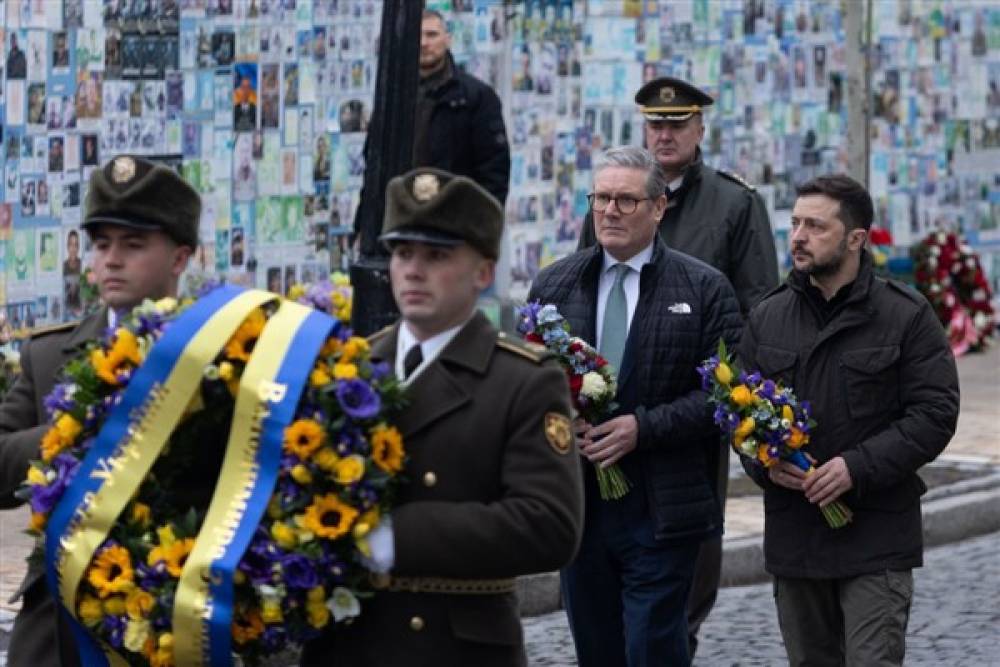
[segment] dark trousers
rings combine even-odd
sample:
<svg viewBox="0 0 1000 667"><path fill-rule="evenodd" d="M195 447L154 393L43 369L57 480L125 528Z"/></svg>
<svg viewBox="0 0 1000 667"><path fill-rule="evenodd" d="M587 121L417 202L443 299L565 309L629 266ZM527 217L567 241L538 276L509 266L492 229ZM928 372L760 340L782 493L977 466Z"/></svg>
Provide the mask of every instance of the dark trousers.
<svg viewBox="0 0 1000 667"><path fill-rule="evenodd" d="M697 634L701 625L707 618L717 598L720 581L723 547L722 536L702 541L697 557L693 582L687 604L687 617L689 637L689 649L691 657L695 655L698 644ZM709 466L715 474L717 497L724 516L728 488L729 470L729 444L724 438L721 442L718 457L709 457Z"/></svg>
<svg viewBox="0 0 1000 667"><path fill-rule="evenodd" d="M22 607L15 619L8 648L8 667L77 667L79 663L72 632L66 620L59 617L54 600L49 593L44 579L37 579L23 592Z"/></svg>
<svg viewBox="0 0 1000 667"><path fill-rule="evenodd" d="M810 579L775 577L774 591L780 629L791 667L895 667L903 664L905 649L905 636L913 590L912 571L886 571L840 579Z"/></svg>
<svg viewBox="0 0 1000 667"><path fill-rule="evenodd" d="M665 543L654 540L651 519L629 517L627 497L621 501L593 501L588 488L587 518L581 548L575 560L561 572L561 586L580 667L682 667L690 664L685 604L689 593L698 542Z"/></svg>

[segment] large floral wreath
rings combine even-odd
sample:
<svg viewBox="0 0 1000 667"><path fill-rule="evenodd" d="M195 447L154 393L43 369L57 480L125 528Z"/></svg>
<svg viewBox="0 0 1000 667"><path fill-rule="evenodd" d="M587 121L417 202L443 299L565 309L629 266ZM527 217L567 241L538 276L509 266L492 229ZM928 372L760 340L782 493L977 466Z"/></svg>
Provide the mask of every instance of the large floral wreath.
<svg viewBox="0 0 1000 667"><path fill-rule="evenodd" d="M238 564L233 581L231 649L249 663L315 637L326 625L358 615L369 575L362 560L367 553L366 535L388 510L404 459L401 435L387 420L401 405L401 389L386 365L372 363L365 339L352 336L346 322L351 310L350 289L342 280L294 289L297 300L340 318L315 360L291 424L285 429L277 481L266 510ZM193 548L223 456L211 443L225 443L241 376L267 320L276 313L277 300L251 311L203 374L198 395L151 470L88 565L77 595L76 617L82 625L134 665L175 665L172 613L182 567ZM54 508L65 493L104 422L155 343L191 304L165 299L155 303L147 301L83 355L68 363L63 380L45 401L53 424L42 440L41 459L30 466L26 489L32 509L30 531L41 537Z"/></svg>
<svg viewBox="0 0 1000 667"><path fill-rule="evenodd" d="M991 338L996 322L991 300L991 291L980 264L979 257L957 233L933 232L914 247L913 254L915 262L914 275L917 289L928 299L948 333L952 349L956 355L981 349Z"/></svg>

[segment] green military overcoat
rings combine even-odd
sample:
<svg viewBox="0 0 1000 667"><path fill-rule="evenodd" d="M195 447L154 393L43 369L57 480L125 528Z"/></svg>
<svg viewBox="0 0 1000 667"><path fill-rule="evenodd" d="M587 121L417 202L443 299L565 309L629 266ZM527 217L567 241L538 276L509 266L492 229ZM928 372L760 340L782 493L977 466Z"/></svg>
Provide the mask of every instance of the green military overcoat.
<svg viewBox="0 0 1000 667"><path fill-rule="evenodd" d="M396 549L392 577L420 581L444 580L474 587L525 574L555 570L568 563L575 554L581 534L583 509L580 462L569 428L570 403L566 375L548 354L498 333L482 314L477 313L408 387L410 402L398 421L408 456L404 472L408 480L391 515ZM362 614L349 626L339 627L305 649L302 665L405 666L440 665L512 666L526 663L516 595L512 593L383 592L362 603ZM373 355L394 365L399 324L373 337Z"/></svg>

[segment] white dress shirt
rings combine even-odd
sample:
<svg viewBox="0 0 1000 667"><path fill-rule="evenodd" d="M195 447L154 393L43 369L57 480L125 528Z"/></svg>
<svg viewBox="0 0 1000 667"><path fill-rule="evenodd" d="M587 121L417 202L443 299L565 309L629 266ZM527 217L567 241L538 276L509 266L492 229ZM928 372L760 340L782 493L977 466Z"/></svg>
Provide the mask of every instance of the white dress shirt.
<svg viewBox="0 0 1000 667"><path fill-rule="evenodd" d="M619 262L604 249L603 264L598 286L596 321L596 348L600 350L604 317L607 301L614 283L615 274L611 269L619 263L627 264L631 269L623 280L623 287L626 295L627 311L626 335L628 334L638 301L640 285L640 275L642 267L651 259L653 251L652 241L648 246L625 262Z"/></svg>
<svg viewBox="0 0 1000 667"><path fill-rule="evenodd" d="M395 373L398 378L404 378L404 360L411 347L415 345L421 345L422 363L403 382L404 386L414 379L439 355L441 351L465 325L466 321L452 328L446 330L421 342L416 337L409 329L405 321L401 323L397 340L395 367Z"/></svg>

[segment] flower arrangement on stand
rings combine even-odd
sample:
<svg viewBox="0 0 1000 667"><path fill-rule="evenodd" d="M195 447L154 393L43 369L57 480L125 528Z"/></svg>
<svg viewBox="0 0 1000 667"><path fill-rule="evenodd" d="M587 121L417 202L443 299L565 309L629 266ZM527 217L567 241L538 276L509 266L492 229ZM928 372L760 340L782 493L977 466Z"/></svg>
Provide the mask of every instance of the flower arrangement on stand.
<svg viewBox="0 0 1000 667"><path fill-rule="evenodd" d="M739 369L727 352L724 342L720 340L717 354L704 361L697 369L702 381L702 387L710 393L709 402L715 405L714 421L729 438L732 446L739 455L757 461L768 468L780 460L789 461L808 474L814 471L813 465L802 449L809 441L810 430L815 426L808 402L799 400L791 389L763 377L757 372L746 373ZM852 512L841 500L820 508L829 526L833 528L843 527L852 520Z"/></svg>
<svg viewBox="0 0 1000 667"><path fill-rule="evenodd" d="M518 321L517 330L527 341L543 345L555 355L567 374L573 403L577 416L592 424L598 423L613 412L616 406L614 400L617 390L617 382L613 370L599 353L582 339L571 336L569 325L553 304L544 305L534 302L517 309ZM613 464L606 467L597 466L595 470L601 499L619 499L630 491L630 483L619 465Z"/></svg>
<svg viewBox="0 0 1000 667"><path fill-rule="evenodd" d="M989 344L998 323L991 303L992 294L978 256L957 233L938 231L930 234L912 249L915 265L914 276L917 289L928 299L947 331L953 352L957 357L969 351L977 351Z"/></svg>
<svg viewBox="0 0 1000 667"><path fill-rule="evenodd" d="M304 287L299 297L336 315L336 320L268 293L210 286L199 300L180 303L172 299L143 303L88 351L69 363L60 382L45 400L51 423L23 490L32 509L29 531L41 537L51 585L59 586L60 600L103 655L116 654L130 665L231 664L236 654L248 665L314 638L329 624L355 617L370 586L363 558L369 554L366 536L389 511L405 458L401 436L391 417L402 405L402 391L388 366L371 362L367 342L349 331L350 289L338 279ZM67 540L85 538L88 517L105 510L114 491L107 482L134 486L123 498L120 512L107 514L111 527L87 550L59 551L63 539L55 527L68 510ZM152 397L139 408L125 411L136 390L195 318L204 314L210 320L184 346L173 372L149 392ZM176 423L144 474L135 470L157 437L156 424L166 421L172 384L186 363L193 369L191 400L183 399ZM221 309L248 302L223 338L208 333ZM273 342L282 342L274 379L257 381L257 374L275 358ZM192 346L208 343L208 364L189 363ZM204 551L209 576L188 571ZM196 588L205 585L212 604L200 605ZM95 476L99 487L88 497L80 493ZM99 456L106 440L112 443L112 456ZM124 420L117 445L111 431ZM281 338L290 321L294 336Z"/></svg>

